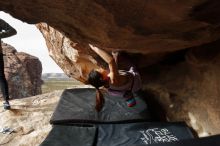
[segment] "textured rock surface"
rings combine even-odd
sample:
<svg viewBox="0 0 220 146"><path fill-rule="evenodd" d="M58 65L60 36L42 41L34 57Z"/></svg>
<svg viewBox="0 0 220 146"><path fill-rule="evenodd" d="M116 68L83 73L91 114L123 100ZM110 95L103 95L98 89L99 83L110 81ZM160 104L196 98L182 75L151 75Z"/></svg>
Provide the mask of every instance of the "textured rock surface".
<svg viewBox="0 0 220 146"><path fill-rule="evenodd" d="M9 146L37 146L44 140L51 129L52 128L50 124L49 123L50 118L52 115L60 97L63 91L59 90L49 93L35 96L27 98L11 100L11 104L12 110L8 111L3 110L2 106L0 106L0 132L4 127L8 127L14 130L14 132L10 134L4 134L0 133L0 145ZM88 88L88 86L84 86L80 85L82 86L75 86L78 88ZM0 105L2 105L2 103L0 100Z"/></svg>
<svg viewBox="0 0 220 146"><path fill-rule="evenodd" d="M219 108L220 102L219 98L220 94L220 80L219 76L220 72L220 54L219 45L220 41L219 41L192 49L187 50L174 54L165 60L162 61L162 63L149 67L142 71L145 84L145 88L147 91L149 100L156 99L158 104L154 105L162 109L162 110L166 115L166 119L170 121L187 121L189 125L195 129L199 134L199 136L204 136L211 135L220 134L220 110ZM162 104L162 108L158 106L161 106ZM157 109L157 107L153 108Z"/></svg>
<svg viewBox="0 0 220 146"><path fill-rule="evenodd" d="M18 52L11 46L4 43L2 45L4 54L5 54L4 58L5 64L5 74L7 81L8 79L9 90L9 94L11 98L20 98L32 96L43 93L41 91L41 89L42 80L41 79L42 67L41 63L38 58L35 57L25 53L19 52Z"/></svg>
<svg viewBox="0 0 220 146"><path fill-rule="evenodd" d="M15 17L29 23L33 23L46 22L50 27L45 24L38 25L46 40L50 55L63 69L66 74L79 80L85 82L86 77L91 68L102 65L104 62L88 49L88 44L90 43L106 50L123 50L142 54L139 64L140 66L152 65L141 72L146 89L152 97L162 104L168 119L172 121L179 120L185 120L203 135L220 133L219 125L220 117L220 112L217 107L219 104L219 62L219 52L217 51L220 44L218 40L214 45L202 46L207 43L214 42L220 38L219 28L220 18L220 0L188 0L184 1L170 0L126 0L122 1L116 0L59 0L50 1L44 0L33 1L21 0L14 1L10 0L0 0L0 9L10 13ZM174 54L176 57L157 63L165 58L171 56L167 53L187 48L184 53ZM197 49L192 47L198 46ZM214 49L214 53L210 53Z"/></svg>
<svg viewBox="0 0 220 146"><path fill-rule="evenodd" d="M46 41L47 47L48 45L49 54L53 59L63 70L66 74L80 81L85 82L87 77L86 75L94 68L97 68L97 61L90 55L89 54L87 49L86 51L84 46L75 43L60 33L60 32L49 26L46 24L42 23L37 25L40 30L42 33Z"/></svg>
<svg viewBox="0 0 220 146"><path fill-rule="evenodd" d="M217 0L189 0L185 1L167 0L127 0L123 1L113 0L63 0L55 0L52 2L49 0L40 0L36 1L18 0L16 2L13 0L0 0L0 9L11 14L15 17L29 23L34 23L45 22L62 32L73 41L84 44L92 43L107 49L122 49L134 52L140 52L145 53L152 52L171 51L198 45L218 39L220 37L219 28L219 8L220 2Z"/></svg>
<svg viewBox="0 0 220 146"><path fill-rule="evenodd" d="M44 140L51 129L51 125L49 124L49 120L57 103L62 91L56 91L51 93L39 95L40 96L35 96L28 98L11 100L12 110L8 111L3 111L1 107L0 112L0 130L5 127L8 127L14 130L14 132L10 134L4 134L0 133L0 145L9 146L37 146ZM0 102L1 106L3 102Z"/></svg>
<svg viewBox="0 0 220 146"><path fill-rule="evenodd" d="M73 41L66 37L60 32L52 27L51 27L44 23L39 23L41 24L37 24L38 29L41 31L46 41L47 47L48 45L49 54L54 60L63 70L67 75L76 79L82 82L86 83L87 77L87 76L91 70L100 66L105 67L107 66L101 58L85 45L80 44ZM168 53L158 53L146 54L136 53L135 58L136 62L140 68L150 65L163 59L167 54Z"/></svg>
<svg viewBox="0 0 220 146"><path fill-rule="evenodd" d="M34 23L45 22L50 26L42 26L41 29L45 37L52 56L57 63L62 67L67 75L84 82L89 70L96 65L91 65L91 62L95 64L101 61L96 61L87 55L91 53L88 48L89 43L98 46L107 50L125 50L129 52L135 52L145 54L163 52L169 52L203 44L217 40L220 36L219 21L220 11L218 7L220 5L220 1L216 0L188 0L183 2L171 0L128 0L123 1L111 0L80 0L55 0L52 2L48 0L29 1L21 0L14 1L10 0L6 1L0 0L0 10L7 12L19 19L29 23ZM59 31L53 30L51 26ZM52 36L47 36L54 33ZM85 63L89 65L84 66Z"/></svg>

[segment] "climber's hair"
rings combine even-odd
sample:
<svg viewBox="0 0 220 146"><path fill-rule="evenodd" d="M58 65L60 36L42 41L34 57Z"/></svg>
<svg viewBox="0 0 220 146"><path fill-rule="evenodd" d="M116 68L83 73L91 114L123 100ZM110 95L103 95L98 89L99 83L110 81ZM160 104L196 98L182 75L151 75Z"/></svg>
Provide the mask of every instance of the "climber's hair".
<svg viewBox="0 0 220 146"><path fill-rule="evenodd" d="M95 87L96 89L96 110L99 112L102 108L104 104L104 100L103 95L101 92L99 88L105 85L105 81L103 80L102 75L101 73L95 70L93 70L89 73L88 78L88 83Z"/></svg>
<svg viewBox="0 0 220 146"><path fill-rule="evenodd" d="M102 74L99 72L95 70L93 70L89 73L88 78L88 83L95 87L96 88L98 88L104 86L105 82L102 77Z"/></svg>

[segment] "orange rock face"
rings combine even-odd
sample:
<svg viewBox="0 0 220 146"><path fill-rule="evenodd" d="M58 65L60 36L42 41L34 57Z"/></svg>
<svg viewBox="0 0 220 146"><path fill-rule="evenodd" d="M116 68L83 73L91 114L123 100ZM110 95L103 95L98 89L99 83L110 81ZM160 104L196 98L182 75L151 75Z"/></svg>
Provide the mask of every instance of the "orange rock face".
<svg viewBox="0 0 220 146"><path fill-rule="evenodd" d="M153 0L155 1L137 0L122 1L114 0L80 0L82 1L74 0L55 0L52 2L49 0L27 1L23 0L17 0L16 2L12 0L0 0L0 10L7 12L19 19L29 23L35 23L44 22L60 31L73 41L84 44L92 43L92 44L111 50L121 49L130 52L137 52L146 53L172 51L194 46L197 46L217 39L220 37L219 28L219 11L220 2L216 0L208 0L204 1L198 0L176 1L172 0Z"/></svg>
<svg viewBox="0 0 220 146"><path fill-rule="evenodd" d="M139 0L120 1L114 0L103 1L101 0L71 0L67 1L63 0L54 0L52 3L48 0L31 1L19 0L15 2L11 0L6 1L0 0L0 10L7 12L17 18L26 22L34 24L42 22L46 22L49 26L43 24L40 28L46 39L48 47L51 53L52 58L61 66L66 74L79 80L85 82L88 73L92 68L97 67L97 62L101 64L104 61L99 61L95 55L91 53L88 47L89 43L109 51L116 50L122 50L133 53L149 54L156 53L171 52L195 46L197 46L214 41L220 38L219 20L220 12L219 8L220 2L216 0L211 1L191 0L186 1L160 0L149 1ZM58 32L53 34L53 32Z"/></svg>
<svg viewBox="0 0 220 146"><path fill-rule="evenodd" d="M166 114L166 118L171 121L184 120L201 134L199 136L210 135L220 133L219 125L220 121L220 112L218 109L220 92L219 67L219 62L220 30L219 26L220 22L220 0L189 0L185 1L169 0L91 0L52 0L40 0L36 1L24 0L0 0L0 10L7 12L19 19L32 24L43 22L47 23L38 24L38 27L44 36L49 50L50 55L64 71L69 76L86 83L87 76L91 69L104 65L104 61L102 60L88 48L88 44L92 44L108 51L119 50L123 50L132 53L139 53L137 62L144 82L144 89L149 93L149 97L157 100Z"/></svg>
<svg viewBox="0 0 220 146"><path fill-rule="evenodd" d="M215 135L220 133L220 113L219 109L220 101L219 97L220 95L219 90L220 80L219 76L220 72L220 52L219 47L220 41L215 42L198 47L182 51L178 53L173 54L161 62L154 65L146 68L141 72L143 77L144 85L147 93L148 93L146 97L150 100L154 100L154 104L153 109L161 109L161 111L157 113L159 117L164 113L166 120L171 121L186 121L192 128L196 130L199 136ZM149 104L149 108L153 105Z"/></svg>

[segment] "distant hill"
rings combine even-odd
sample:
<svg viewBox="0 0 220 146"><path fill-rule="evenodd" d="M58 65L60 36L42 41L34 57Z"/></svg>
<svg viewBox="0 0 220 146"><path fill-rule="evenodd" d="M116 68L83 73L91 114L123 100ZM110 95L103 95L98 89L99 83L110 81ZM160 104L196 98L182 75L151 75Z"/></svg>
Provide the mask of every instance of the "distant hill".
<svg viewBox="0 0 220 146"><path fill-rule="evenodd" d="M69 78L66 74L62 73L43 73L41 78L43 79L41 80L55 80L53 79L60 80L73 80Z"/></svg>

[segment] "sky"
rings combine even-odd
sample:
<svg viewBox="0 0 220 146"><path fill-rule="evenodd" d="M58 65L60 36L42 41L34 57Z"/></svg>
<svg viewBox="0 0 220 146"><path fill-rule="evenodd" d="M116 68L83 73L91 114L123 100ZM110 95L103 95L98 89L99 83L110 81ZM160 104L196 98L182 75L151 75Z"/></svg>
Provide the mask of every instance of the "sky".
<svg viewBox="0 0 220 146"><path fill-rule="evenodd" d="M34 56L38 57L42 64L43 71L41 72L44 73L63 73L63 72L60 68L53 60L49 55L47 47L44 39L42 34L41 33L36 27L35 25L31 25L23 22L19 20L14 18L8 14L1 11L0 12L0 18L4 20L14 28L17 30L17 35L12 36L7 38L2 39L2 41L12 46L19 52L24 52Z"/></svg>

